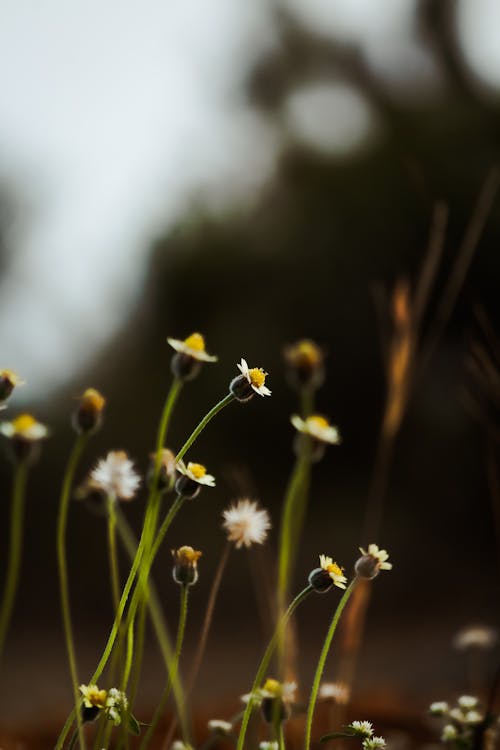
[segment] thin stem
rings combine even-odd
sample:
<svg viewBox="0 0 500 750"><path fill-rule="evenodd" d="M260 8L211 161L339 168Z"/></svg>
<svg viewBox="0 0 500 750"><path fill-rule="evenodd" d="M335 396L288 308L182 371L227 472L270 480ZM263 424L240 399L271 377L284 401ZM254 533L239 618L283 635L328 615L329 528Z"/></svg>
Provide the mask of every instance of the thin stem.
<svg viewBox="0 0 500 750"><path fill-rule="evenodd" d="M157 554L169 527L182 506L185 499L183 495L177 495L174 501L166 515L159 529L155 540L152 546L151 557L151 564L152 564Z"/></svg>
<svg viewBox="0 0 500 750"><path fill-rule="evenodd" d="M116 541L116 521L115 498L111 497L108 500L108 544L110 571L110 577L113 607L115 614L118 608L120 600L120 581Z"/></svg>
<svg viewBox="0 0 500 750"><path fill-rule="evenodd" d="M22 548L22 535L24 515L24 501L27 476L27 468L25 463L19 463L16 467L13 481L12 502L10 530L10 546L6 580L0 613L0 656L2 655L5 640L11 617L19 577Z"/></svg>
<svg viewBox="0 0 500 750"><path fill-rule="evenodd" d="M246 733L249 721L255 700L254 696L255 692L262 682L263 679L277 645L282 636L282 633L290 617L301 602L314 590L312 586L308 584L293 600L286 611L280 619L273 635L268 645L260 663L252 686L249 699L244 712L238 738L237 750L243 750Z"/></svg>
<svg viewBox="0 0 500 750"><path fill-rule="evenodd" d="M179 619L174 657L172 665L172 670L170 674L161 699L157 707L150 725L146 734L140 746L139 750L145 750L149 744L153 736L159 721L165 710L172 687L173 682L176 678L178 673L179 663L184 638L188 607L188 598L189 586L181 585L181 591Z"/></svg>
<svg viewBox="0 0 500 750"><path fill-rule="evenodd" d="M357 582L357 578L354 578L344 593L337 607L329 627L319 659L316 669L310 696L308 707L306 722L305 740L304 745L305 750L309 750L311 737L312 724L320 683L331 644L337 625L343 610Z"/></svg>
<svg viewBox="0 0 500 750"><path fill-rule="evenodd" d="M285 743L284 732L283 723L281 720L278 725L278 744L279 750L285 750Z"/></svg>
<svg viewBox="0 0 500 750"><path fill-rule="evenodd" d="M180 461L195 441L199 435L211 420L214 417L226 406L234 400L234 394L230 393L220 401L206 414L179 451L176 456L176 461Z"/></svg>

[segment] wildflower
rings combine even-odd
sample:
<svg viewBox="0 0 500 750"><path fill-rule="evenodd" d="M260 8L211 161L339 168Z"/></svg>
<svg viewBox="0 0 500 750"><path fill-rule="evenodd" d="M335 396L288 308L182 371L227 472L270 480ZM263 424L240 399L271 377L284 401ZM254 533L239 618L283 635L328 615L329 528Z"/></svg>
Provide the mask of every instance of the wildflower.
<svg viewBox="0 0 500 750"><path fill-rule="evenodd" d="M347 684L340 682L334 682L330 683L322 683L319 689L318 698L325 700L333 700L341 705L347 703L349 698L349 688Z"/></svg>
<svg viewBox="0 0 500 750"><path fill-rule="evenodd" d="M232 731L233 727L232 723L221 720L213 719L208 721L208 726L207 724L209 730L225 736L229 735Z"/></svg>
<svg viewBox="0 0 500 750"><path fill-rule="evenodd" d="M483 649L489 649L494 646L498 639L498 632L494 628L481 624L467 627L459 631L453 640L453 645L456 649L465 650L474 648Z"/></svg>
<svg viewBox="0 0 500 750"><path fill-rule="evenodd" d="M193 333L184 340L179 340L171 338L167 338L168 343L176 350L176 354L172 357L171 368L174 376L184 381L192 380L199 372L203 362L213 362L217 361L217 357L208 354L205 349L205 341L203 336L199 333Z"/></svg>
<svg viewBox="0 0 500 750"><path fill-rule="evenodd" d="M186 743L180 740L177 740L172 743L171 750L193 750L192 746L188 743Z"/></svg>
<svg viewBox="0 0 500 750"><path fill-rule="evenodd" d="M115 688L111 688L108 693L106 701L106 707L105 709L109 720L113 721L114 725L116 726L120 725L123 717L128 710L128 700L125 693Z"/></svg>
<svg viewBox="0 0 500 750"><path fill-rule="evenodd" d="M259 743L259 750L278 750L280 744L276 741L263 741Z"/></svg>
<svg viewBox="0 0 500 750"><path fill-rule="evenodd" d="M295 682L286 682L282 683L275 679L268 678L261 689L258 692L261 699L261 708L264 719L269 723L281 722L288 718L289 714L289 705L294 701L297 685Z"/></svg>
<svg viewBox="0 0 500 750"><path fill-rule="evenodd" d="M301 433L308 435L317 441L324 443L339 444L341 440L338 429L329 423L327 419L319 415L313 415L308 417L304 420L297 415L291 416L291 422L295 429Z"/></svg>
<svg viewBox="0 0 500 750"><path fill-rule="evenodd" d="M140 477L134 470L132 462L124 451L113 451L108 453L105 459L100 459L95 468L91 471L90 476L97 486L101 487L109 497L116 498L123 500L131 500L134 496L140 484Z"/></svg>
<svg viewBox="0 0 500 750"><path fill-rule="evenodd" d="M443 728L441 736L441 740L444 742L451 742L455 741L458 737L458 732L455 726L451 724L447 724Z"/></svg>
<svg viewBox="0 0 500 750"><path fill-rule="evenodd" d="M367 551L360 547L360 552L362 553L362 557L358 559L355 565L355 571L359 578L372 579L379 575L380 570L388 570L392 569L392 564L387 561L389 556L386 550L380 550L376 544L370 544Z"/></svg>
<svg viewBox="0 0 500 750"><path fill-rule="evenodd" d="M40 440L44 439L48 434L47 428L32 416L28 414L22 414L10 422L5 422L0 424L0 433L9 439L11 450L14 460L32 462L38 457Z"/></svg>
<svg viewBox="0 0 500 750"><path fill-rule="evenodd" d="M380 736L376 737L367 737L364 739L362 744L363 750L383 750L386 746L386 742L384 738Z"/></svg>
<svg viewBox="0 0 500 750"><path fill-rule="evenodd" d="M249 368L245 359L241 358L241 364L237 365L241 373L241 375L235 377L230 384L230 391L237 400L241 402L248 402L253 396L256 393L262 396L270 396L271 392L265 385L265 381L267 374L262 368Z"/></svg>
<svg viewBox="0 0 500 750"><path fill-rule="evenodd" d="M215 477L207 473L205 466L201 464L190 462L186 466L182 460L177 463L177 470L181 475L176 482L175 488L177 493L189 499L193 499L199 492L202 486L215 487Z"/></svg>
<svg viewBox="0 0 500 750"><path fill-rule="evenodd" d="M105 399L98 391L92 388L89 388L81 395L78 407L73 416L73 425L76 431L81 434L85 433L89 434L98 430L102 422Z"/></svg>
<svg viewBox="0 0 500 750"><path fill-rule="evenodd" d="M298 388L306 386L316 389L322 385L324 378L324 354L318 345L310 339L303 339L294 344L285 347L283 354L287 365L287 372L291 385Z"/></svg>
<svg viewBox="0 0 500 750"><path fill-rule="evenodd" d="M15 372L9 369L0 369L0 408L5 408L3 402L7 400L15 388L23 385L26 383Z"/></svg>
<svg viewBox="0 0 500 750"><path fill-rule="evenodd" d="M176 583L187 586L193 585L198 581L197 561L202 555L202 551L197 551L189 546L183 546L178 549L171 551L174 560L173 577Z"/></svg>
<svg viewBox="0 0 500 750"><path fill-rule="evenodd" d="M227 532L229 541L235 542L235 547L238 549L244 546L248 548L253 544L261 544L266 540L268 530L271 526L269 515L266 509L257 509L257 502L246 499L242 499L223 512L224 521L223 526Z"/></svg>
<svg viewBox="0 0 500 750"><path fill-rule="evenodd" d="M438 702L433 702L430 706L429 710L432 715L438 716L442 716L448 712L449 708L448 703L444 701L440 701Z"/></svg>
<svg viewBox="0 0 500 750"><path fill-rule="evenodd" d="M343 569L329 557L323 555L319 555L320 567L313 570L308 576L309 584L319 593L325 593L334 585L340 588L345 589L346 578L343 574Z"/></svg>
<svg viewBox="0 0 500 750"><path fill-rule="evenodd" d="M83 684L78 687L82 695L82 699L83 703L82 708L82 722L92 721L96 719L101 710L105 709L108 694L106 690L100 690L97 685L93 684L87 685Z"/></svg>
<svg viewBox="0 0 500 750"><path fill-rule="evenodd" d="M355 720L350 723L347 727L347 729L351 729L356 735L367 738L373 736L373 726L371 722L367 721L359 721Z"/></svg>
<svg viewBox="0 0 500 750"><path fill-rule="evenodd" d="M175 478L176 468L175 455L170 449L161 449L159 452L158 463L157 467L157 458L158 454L154 453L150 454L150 462L146 478L148 486L150 488L156 473L158 472L156 486L160 492L166 491L171 485L171 481Z"/></svg>
<svg viewBox="0 0 500 750"><path fill-rule="evenodd" d="M476 708L478 704L478 700L475 696L463 695L458 698L458 704L460 708L465 709L472 709Z"/></svg>

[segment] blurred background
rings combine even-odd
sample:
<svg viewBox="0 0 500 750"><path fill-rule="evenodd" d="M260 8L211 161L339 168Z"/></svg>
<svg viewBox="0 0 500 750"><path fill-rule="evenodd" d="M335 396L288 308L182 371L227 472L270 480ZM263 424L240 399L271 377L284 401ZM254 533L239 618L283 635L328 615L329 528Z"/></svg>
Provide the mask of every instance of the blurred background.
<svg viewBox="0 0 500 750"><path fill-rule="evenodd" d="M72 704L59 609L55 549L55 524L62 473L73 439L69 418L78 395L91 384L108 399L105 426L89 445L78 479L108 450L125 449L144 473L170 376L167 339L201 331L220 360L185 389L172 425L171 446L178 447L205 412L225 393L241 357L268 370L273 397L227 408L204 433L192 454L218 478L175 522L155 574L170 625L175 626L179 594L171 579L170 547L189 544L202 551L200 582L193 593L187 646L194 641L224 540L221 511L237 496L257 497L271 512L274 526L268 549L232 554L196 696L200 712L230 715L250 686L267 627L250 592L272 579L281 503L293 462L291 415L297 411L297 396L286 383L282 347L308 336L326 351L327 379L317 398L318 409L338 425L344 439L315 467L309 514L293 587L297 591L322 552L351 569L358 545L375 541L390 551L395 569L375 582L353 700L397 724L423 716L429 702L469 691L466 656L451 646L456 631L470 623L499 624L498 464L500 220L496 170L500 155L500 8L496 0L260 0L237 4L229 0L94 2L3 0L0 13L0 366L15 369L28 383L11 397L7 417L28 409L50 426L51 435L30 477L21 586L0 679L0 724L5 732L51 731ZM74 502L69 527L70 576L82 682L93 671L111 619L104 521ZM385 456L380 446L388 389L384 343L396 331L398 279L408 279L406 307L430 258L436 261L435 281L420 317L404 413ZM299 616L299 676L305 698L332 606L333 596L316 598ZM2 560L7 554L11 465L0 463ZM164 681L152 640L141 701L148 707ZM367 498L375 492L385 499L378 539L363 538ZM485 655L484 685L492 677L499 649ZM125 509L138 529L144 496ZM327 676L335 680L335 654Z"/></svg>

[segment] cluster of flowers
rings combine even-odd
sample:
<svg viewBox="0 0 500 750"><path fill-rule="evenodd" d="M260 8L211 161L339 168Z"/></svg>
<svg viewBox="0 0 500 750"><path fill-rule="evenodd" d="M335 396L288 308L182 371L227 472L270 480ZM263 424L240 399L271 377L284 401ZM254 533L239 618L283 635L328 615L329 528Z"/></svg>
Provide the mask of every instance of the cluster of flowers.
<svg viewBox="0 0 500 750"><path fill-rule="evenodd" d="M479 710L479 701L475 696L463 695L459 697L456 705L452 707L445 701L433 702L429 708L431 715L444 718L447 721L442 730L441 738L443 742L452 743L461 748L472 748L477 734L478 730L484 728L485 717L484 713Z"/></svg>

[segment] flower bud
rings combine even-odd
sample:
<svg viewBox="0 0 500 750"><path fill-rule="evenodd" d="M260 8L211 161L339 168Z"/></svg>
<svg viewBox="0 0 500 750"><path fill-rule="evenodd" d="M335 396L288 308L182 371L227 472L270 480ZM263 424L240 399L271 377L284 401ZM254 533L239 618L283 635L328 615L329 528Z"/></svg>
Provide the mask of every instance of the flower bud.
<svg viewBox="0 0 500 750"><path fill-rule="evenodd" d="M92 388L88 388L81 397L79 405L73 416L73 426L77 433L81 434L85 433L90 434L98 430L102 423L105 400L103 396L96 390Z"/></svg>
<svg viewBox="0 0 500 750"><path fill-rule="evenodd" d="M370 580L374 578L379 574L380 570L388 570L392 569L392 564L387 561L389 556L386 550L380 550L376 544L370 544L367 551L360 547L362 555L355 563L355 572L358 577Z"/></svg>
<svg viewBox="0 0 500 750"><path fill-rule="evenodd" d="M8 369L2 369L0 372L0 403L1 403L8 399L16 386L24 385L24 381L14 372Z"/></svg>
<svg viewBox="0 0 500 750"><path fill-rule="evenodd" d="M156 487L158 491L163 492L169 489L176 473L176 468L175 455L168 449L162 449L160 452L158 468L157 465L157 454L154 453L150 454L150 462L146 477L147 486L151 489L153 484L153 480L157 471L157 476Z"/></svg>
<svg viewBox="0 0 500 750"><path fill-rule="evenodd" d="M318 345L310 339L303 339L292 345L286 346L283 353L286 362L288 379L292 387L298 388L309 387L316 390L321 386L324 380L324 354Z"/></svg>
<svg viewBox="0 0 500 750"><path fill-rule="evenodd" d="M15 462L24 463L32 463L38 458L40 450L40 441L48 435L48 431L46 427L29 414L22 414L10 422L0 424L0 431L4 436L8 438L11 455Z"/></svg>
<svg viewBox="0 0 500 750"><path fill-rule="evenodd" d="M308 582L314 589L318 593L325 593L330 590L334 583L331 577L327 571L322 568L314 568L310 573L308 577Z"/></svg>
<svg viewBox="0 0 500 750"><path fill-rule="evenodd" d="M171 550L174 561L173 576L175 582L181 585L188 586L194 585L198 581L197 560L202 556L202 551L197 551L189 546L183 546L176 550Z"/></svg>

